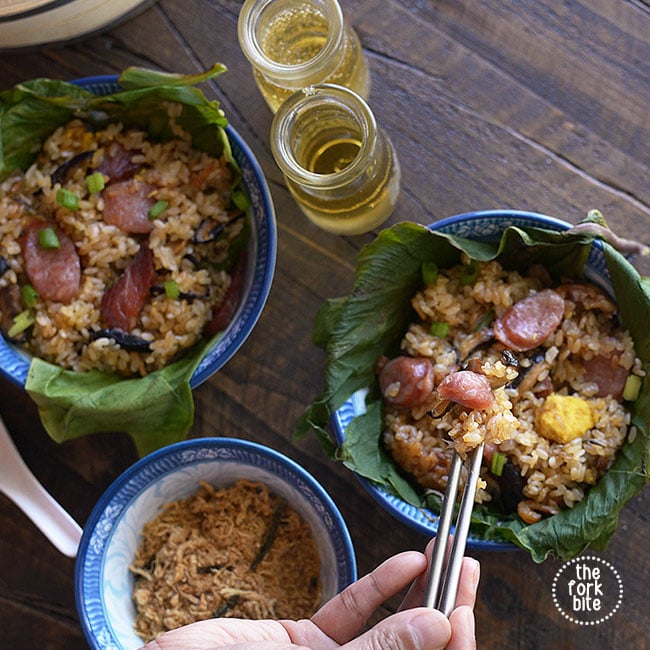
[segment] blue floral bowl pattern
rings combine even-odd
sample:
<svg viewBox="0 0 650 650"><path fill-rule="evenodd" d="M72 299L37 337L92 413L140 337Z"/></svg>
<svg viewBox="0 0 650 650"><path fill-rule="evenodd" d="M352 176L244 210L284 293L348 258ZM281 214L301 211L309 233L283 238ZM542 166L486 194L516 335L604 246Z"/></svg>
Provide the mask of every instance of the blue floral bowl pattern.
<svg viewBox="0 0 650 650"><path fill-rule="evenodd" d="M82 628L91 648L106 650L129 650L142 647L143 642L134 632L135 609L132 601L133 577L128 568L134 558L143 524L153 519L164 504L192 495L198 488L200 481L206 481L217 487L227 486L239 479L263 482L276 494L286 499L311 527L317 543L322 562L323 601L330 598L356 579L356 560L350 536L343 518L329 496L313 477L294 461L276 451L252 442L225 438L206 438L180 442L150 454L125 471L109 488L98 502L85 525L76 560L75 581L76 602Z"/></svg>
<svg viewBox="0 0 650 650"><path fill-rule="evenodd" d="M243 184L251 200L249 215L252 225L248 249L248 263L243 298L230 324L223 334L207 351L190 380L191 387L195 388L224 366L247 339L259 319L269 294L275 269L277 245L277 232L275 214L270 191L259 163L246 143L232 127L228 126L226 130L234 156L242 171ZM0 337L0 374L19 386L25 386L31 358L27 353ZM100 96L120 89L114 75L80 78L75 83Z"/></svg>
<svg viewBox="0 0 650 650"><path fill-rule="evenodd" d="M470 239L488 241L498 241L504 229L509 226L527 227L535 227L561 231L571 228L571 224L552 217L530 212L507 210L495 210L466 213L444 219L428 226L434 230ZM431 511L413 506L366 479L358 475L359 482L379 504L401 522L426 535L435 535L438 527L438 515ZM365 398L366 390L362 390L352 395L333 415L332 426L335 438L340 445L345 438L346 428L353 419L365 412ZM589 259L584 271L586 279L598 285L613 296L613 292L601 246L596 242L592 247ZM510 543L478 539L470 535L467 542L468 547L486 550L513 550L518 547Z"/></svg>

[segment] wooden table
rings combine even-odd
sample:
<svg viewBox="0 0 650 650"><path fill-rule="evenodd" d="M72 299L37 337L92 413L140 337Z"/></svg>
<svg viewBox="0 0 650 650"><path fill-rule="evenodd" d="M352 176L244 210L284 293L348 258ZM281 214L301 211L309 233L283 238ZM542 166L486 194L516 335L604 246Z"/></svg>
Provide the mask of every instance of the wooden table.
<svg viewBox="0 0 650 650"><path fill-rule="evenodd" d="M373 77L371 105L398 150L403 170L402 200L389 223L410 219L425 224L458 213L480 209L511 208L538 211L576 223L591 208L599 208L620 235L647 242L650 223L650 67L650 12L646 3L632 1L490 0L478 3L467 0L342 0L344 12L361 36ZM294 204L271 157L268 134L271 118L237 43L236 24L240 3L233 0L162 0L139 16L81 43L0 55L0 89L39 75L64 79L118 72L131 64L189 73L221 60L230 70L205 90L221 102L232 124L251 145L269 180L277 213L279 236L277 267L272 292L258 326L237 355L219 373L195 391L196 415L192 436L235 436L265 443L294 458L316 476L336 500L350 528L362 575L396 551L422 548L427 540L381 511L346 469L327 460L314 437L296 444L289 438L295 422L320 389L324 355L310 340L314 315L323 301L350 289L356 253L375 235L344 237L330 235L309 224ZM650 630L647 602L650 497L647 490L624 507L619 528L604 556L619 571L625 591L620 611L601 625L583 627L562 619L551 599L552 580L562 564L553 560L536 566L524 552L472 553L482 562L482 578L476 610L478 648L587 648L647 648ZM11 501L0 495L0 648L86 648L75 610L72 560L61 557ZM0 381L0 412L26 461L47 488L82 525L105 488L136 459L129 437L113 433L99 434L57 446L41 427L35 406L23 392L4 380ZM650 275L650 259L636 263L644 275ZM380 616L396 608L396 598Z"/></svg>

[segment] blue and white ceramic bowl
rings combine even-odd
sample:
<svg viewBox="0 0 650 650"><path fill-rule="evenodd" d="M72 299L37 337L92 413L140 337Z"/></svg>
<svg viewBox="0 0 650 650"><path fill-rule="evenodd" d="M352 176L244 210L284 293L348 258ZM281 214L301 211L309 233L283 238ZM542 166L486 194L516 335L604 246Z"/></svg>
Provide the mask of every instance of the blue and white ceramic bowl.
<svg viewBox="0 0 650 650"><path fill-rule="evenodd" d="M531 212L508 210L495 210L466 213L444 219L431 225L430 229L470 239L486 241L498 241L506 228L511 226L544 228L550 230L562 231L571 228L572 224L555 218ZM356 476L361 484L378 503L398 520L421 533L431 536L436 534L438 526L438 518L435 513L410 504L361 476ZM337 410L332 419L332 428L337 441L340 445L345 438L346 428L353 419L365 412L365 398L366 390L362 390L354 394ZM598 285L611 295L613 294L602 249L597 242L592 246L589 259L584 271L586 279ZM469 534L467 547L486 550L515 550L516 546L509 543L476 538Z"/></svg>
<svg viewBox="0 0 650 650"><path fill-rule="evenodd" d="M249 216L252 227L248 247L246 278L241 300L234 317L223 334L207 351L189 381L193 389L205 381L227 363L249 336L261 315L270 291L275 270L277 243L277 232L275 214L270 191L261 168L252 151L241 136L229 125L226 130L234 156L242 171L242 181L251 201ZM0 373L14 383L21 387L25 385L31 359L25 351L10 343L0 336ZM75 80L77 84L99 95L104 95L119 90L115 76L98 76Z"/></svg>
<svg viewBox="0 0 650 650"><path fill-rule="evenodd" d="M82 629L91 648L106 650L131 650L144 645L133 629L136 612L132 601L133 579L129 567L135 555L143 525L157 515L163 505L194 494L203 480L217 487L228 486L240 479L262 482L289 504L310 525L320 553L323 600L329 599L356 579L356 560L350 536L339 510L319 483L297 463L276 451L249 441L224 438L205 438L180 442L153 453L139 461L118 477L98 502L85 525L76 560L75 581L76 602Z"/></svg>

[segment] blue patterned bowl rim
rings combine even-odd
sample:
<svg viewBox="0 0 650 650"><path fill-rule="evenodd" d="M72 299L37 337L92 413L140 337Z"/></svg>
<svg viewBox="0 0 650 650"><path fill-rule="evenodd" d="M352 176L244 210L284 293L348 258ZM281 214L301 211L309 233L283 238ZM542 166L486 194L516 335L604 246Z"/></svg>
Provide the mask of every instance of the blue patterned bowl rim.
<svg viewBox="0 0 650 650"><path fill-rule="evenodd" d="M277 255L277 230L275 213L270 190L260 165L252 151L235 129L228 125L226 130L234 156L242 170L243 183L251 199L250 214L256 227L251 229L251 238L248 245L249 258L244 294L245 299L241 301L231 322L218 340L209 348L190 379L191 388L195 388L204 382L228 362L249 336L262 313L272 285ZM31 358L25 351L0 337L0 373L19 387L25 386ZM72 82L98 95L108 94L120 89L116 75L100 75L77 79Z"/></svg>
<svg viewBox="0 0 650 650"><path fill-rule="evenodd" d="M467 238L497 242L506 226L537 227L560 231L568 230L573 225L560 219L533 212L513 210L486 210L465 213L442 219L428 226L432 230ZM429 536L436 534L438 525L438 515L428 510L411 505L377 485L362 476L356 475L363 488L385 509L398 520L419 532ZM365 396L368 390L364 389L355 393L334 413L331 421L334 437L339 445L345 438L345 431L352 419L365 412ZM592 247L584 273L586 278L594 282L613 295L602 247L598 241ZM511 543L493 540L484 540L470 534L467 541L467 547L479 550L502 551L517 550L517 546Z"/></svg>
<svg viewBox="0 0 650 650"><path fill-rule="evenodd" d="M275 450L255 442L231 438L200 438L175 443L156 451L141 459L124 471L109 487L99 499L85 524L76 559L74 580L76 605L83 631L92 648L106 650L126 650L115 633L108 615L102 584L104 568L110 556L116 530L128 511L146 491L177 473L200 466L233 464L261 470L300 495L326 532L336 564L336 590L340 591L357 578L356 558L351 538L344 519L330 496L315 478L295 461Z"/></svg>

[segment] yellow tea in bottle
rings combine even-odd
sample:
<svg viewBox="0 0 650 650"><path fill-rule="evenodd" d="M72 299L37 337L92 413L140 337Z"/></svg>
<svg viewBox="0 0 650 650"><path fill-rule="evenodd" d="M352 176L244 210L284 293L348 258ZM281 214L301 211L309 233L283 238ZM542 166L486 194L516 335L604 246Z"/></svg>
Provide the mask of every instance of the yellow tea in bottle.
<svg viewBox="0 0 650 650"><path fill-rule="evenodd" d="M307 86L328 82L351 88L363 97L367 97L370 89L370 76L359 39L354 30L345 24L340 6L336 0L246 0L239 15L238 28L240 44L245 55L251 62L256 83L273 113L295 91Z"/></svg>
<svg viewBox="0 0 650 650"><path fill-rule="evenodd" d="M363 98L348 89L333 84L324 84L295 93L283 104L274 118L271 129L271 144L275 160L283 173L289 189L303 212L313 223L330 232L338 234L362 234L383 223L393 211L399 194L401 172L398 160L390 139L376 124L375 118Z"/></svg>

